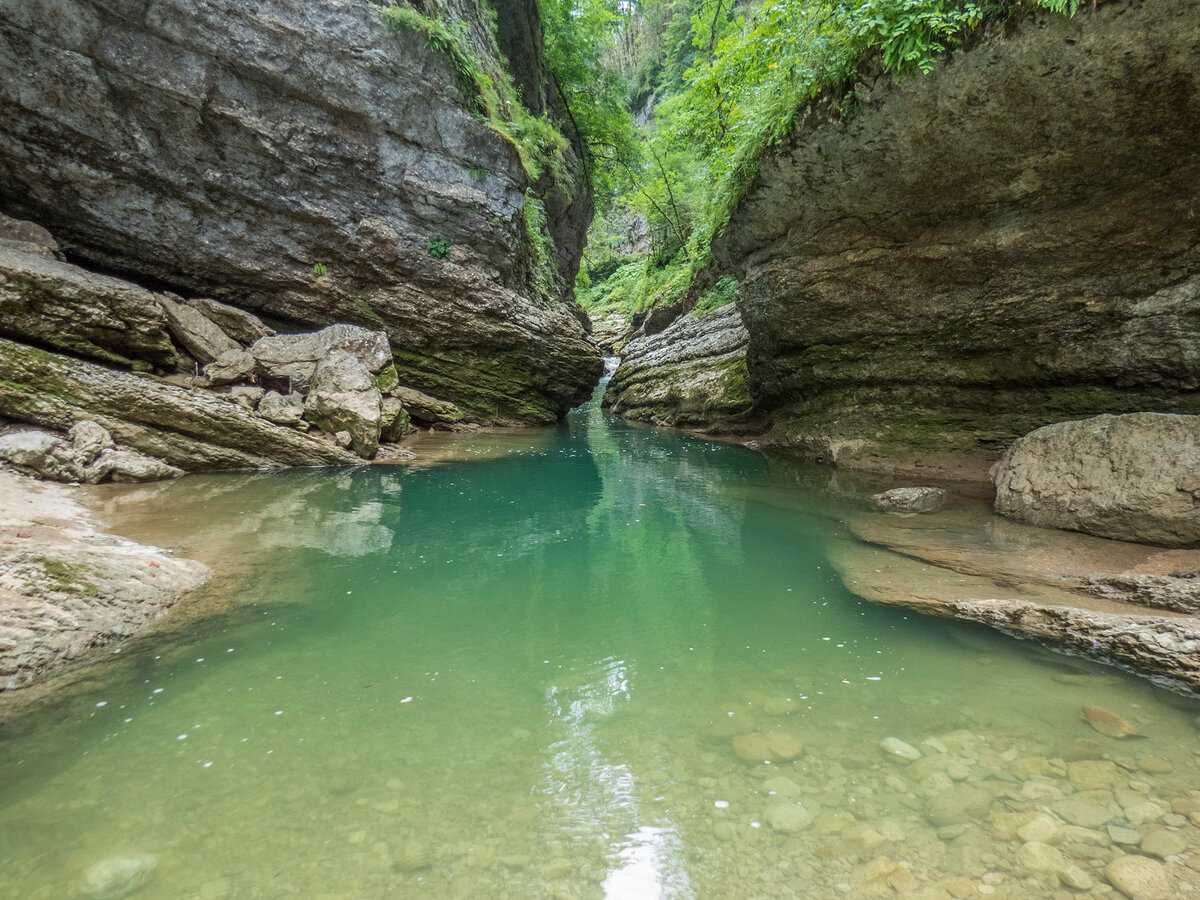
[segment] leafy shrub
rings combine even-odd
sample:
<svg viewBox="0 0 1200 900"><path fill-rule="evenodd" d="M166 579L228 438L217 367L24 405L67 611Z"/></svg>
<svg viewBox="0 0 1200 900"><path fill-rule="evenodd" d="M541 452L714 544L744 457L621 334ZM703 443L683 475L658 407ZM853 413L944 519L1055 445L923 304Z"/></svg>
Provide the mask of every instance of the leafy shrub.
<svg viewBox="0 0 1200 900"><path fill-rule="evenodd" d="M430 256L437 259L444 259L448 256L451 246L449 241L441 237L434 237L428 241L427 249Z"/></svg>

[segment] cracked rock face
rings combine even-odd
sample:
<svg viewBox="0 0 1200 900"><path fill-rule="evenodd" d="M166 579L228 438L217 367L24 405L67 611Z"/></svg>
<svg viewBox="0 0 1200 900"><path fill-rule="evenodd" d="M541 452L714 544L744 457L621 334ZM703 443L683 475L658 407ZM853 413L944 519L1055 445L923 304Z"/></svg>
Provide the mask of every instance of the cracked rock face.
<svg viewBox="0 0 1200 900"><path fill-rule="evenodd" d="M527 180L513 146L472 115L473 102L446 58L428 47L424 35L387 28L375 5L357 0L199 0L162 0L130 5L88 0L55 0L52 15L38 4L8 3L0 16L0 111L7 124L0 136L0 210L46 226L74 259L309 328L345 321L388 333L403 383L455 404L477 421L551 421L589 394L602 365L571 303L538 297L532 287L532 255L522 218ZM572 275L578 258L582 203L567 204L566 195L589 196L586 181L578 171L576 183L556 187L548 203L560 275ZM506 5L514 29L534 20L536 7L529 1ZM449 246L443 259L428 252L434 239Z"/></svg>
<svg viewBox="0 0 1200 900"><path fill-rule="evenodd" d="M714 251L719 261L742 276L737 300L749 334L748 363L753 394L774 424L764 443L816 460L883 471L981 478L1006 444L1044 424L1106 412L1200 412L1200 217L1194 208L1200 165L1194 138L1200 131L1200 0L1110 2L1072 19L1024 15L1006 34L998 27L927 77L881 78L855 96L854 113L843 115L832 99L817 100L800 116L793 137L770 151Z"/></svg>

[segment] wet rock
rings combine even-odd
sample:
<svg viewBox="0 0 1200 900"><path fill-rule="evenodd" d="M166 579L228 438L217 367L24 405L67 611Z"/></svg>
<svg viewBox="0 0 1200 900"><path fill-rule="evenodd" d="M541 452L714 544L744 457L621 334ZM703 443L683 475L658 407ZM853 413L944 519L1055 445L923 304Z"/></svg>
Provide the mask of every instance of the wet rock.
<svg viewBox="0 0 1200 900"><path fill-rule="evenodd" d="M964 823L986 816L992 802L992 794L983 787L966 784L957 784L950 789L937 794L927 800L925 811L927 819L935 826L940 826Z"/></svg>
<svg viewBox="0 0 1200 900"><path fill-rule="evenodd" d="M465 417L463 411L453 403L441 400L415 389L403 386L398 386L389 391L390 395L400 400L412 419L427 425L454 425L463 421Z"/></svg>
<svg viewBox="0 0 1200 900"><path fill-rule="evenodd" d="M84 877L83 892L89 897L99 900L115 900L129 896L138 891L149 883L157 866L158 860L154 855L137 855L135 856L115 856L96 863L87 870Z"/></svg>
<svg viewBox="0 0 1200 900"><path fill-rule="evenodd" d="M786 776L775 776L764 781L762 787L768 794L786 798L793 798L801 796L803 790L796 783Z"/></svg>
<svg viewBox="0 0 1200 900"><path fill-rule="evenodd" d="M77 423L70 428L67 435L75 451L84 465L90 465L102 451L113 448L114 442L109 432L95 422L85 420Z"/></svg>
<svg viewBox="0 0 1200 900"><path fill-rule="evenodd" d="M304 414L304 400L302 395L295 393L284 395L272 390L265 393L258 405L257 411L260 416L276 424L290 426L299 424Z"/></svg>
<svg viewBox="0 0 1200 900"><path fill-rule="evenodd" d="M183 475L184 471L161 460L127 449L107 449L102 451L89 469L88 480L133 483L173 479Z"/></svg>
<svg viewBox="0 0 1200 900"><path fill-rule="evenodd" d="M1086 580L1086 587L1089 592L1097 596L1122 602L1192 614L1200 613L1200 579L1187 572L1185 578L1178 575L1155 575L1128 572L1112 574L1093 573Z"/></svg>
<svg viewBox="0 0 1200 900"><path fill-rule="evenodd" d="M356 359L363 369L371 375L379 372L393 362L387 335L379 331L373 331L354 325L338 323L311 333L276 335L262 338L250 346L249 351L255 359L260 377L272 385L307 394L320 362L339 351Z"/></svg>
<svg viewBox="0 0 1200 900"><path fill-rule="evenodd" d="M764 819L774 830L786 833L798 832L809 828L813 823L813 817L799 801L782 800L769 803L764 813Z"/></svg>
<svg viewBox="0 0 1200 900"><path fill-rule="evenodd" d="M1105 760L1087 760L1068 763L1068 779L1078 790L1089 790L1110 788L1122 780L1121 772L1113 762Z"/></svg>
<svg viewBox="0 0 1200 900"><path fill-rule="evenodd" d="M261 338L276 334L275 329L269 327L257 316L249 312L210 298L194 297L183 301L198 311L215 324L227 335L240 344L249 345Z"/></svg>
<svg viewBox="0 0 1200 900"><path fill-rule="evenodd" d="M875 508L885 512L914 514L934 512L941 509L945 505L946 495L943 489L932 487L900 487L874 495L869 499Z"/></svg>
<svg viewBox="0 0 1200 900"><path fill-rule="evenodd" d="M324 357L316 367L304 405L305 418L322 430L335 435L343 431L350 435L350 444L358 455L369 460L378 449L382 423L382 397L365 365L359 356L346 351L337 350Z"/></svg>
<svg viewBox="0 0 1200 900"><path fill-rule="evenodd" d="M212 385L216 386L250 381L254 379L256 370L256 360L248 351L239 348L224 351L212 362L204 367L204 373Z"/></svg>
<svg viewBox="0 0 1200 900"><path fill-rule="evenodd" d="M1110 863L1106 870L1106 875L1111 884L1130 900L1166 900L1170 893L1170 885L1164 868L1160 863L1142 856L1125 855Z"/></svg>
<svg viewBox="0 0 1200 900"><path fill-rule="evenodd" d="M1180 833L1163 828L1156 828L1147 832L1140 842L1140 849L1148 855L1160 858L1181 854L1187 850L1189 844Z"/></svg>
<svg viewBox="0 0 1200 900"><path fill-rule="evenodd" d="M800 755L804 746L798 737L786 732L754 732L733 737L733 748L736 755L745 762L758 763L790 760Z"/></svg>
<svg viewBox="0 0 1200 900"><path fill-rule="evenodd" d="M1106 807L1092 800L1079 797L1069 797L1052 803L1052 808L1055 813L1070 824L1088 828L1099 828L1113 817Z"/></svg>
<svg viewBox="0 0 1200 900"><path fill-rule="evenodd" d="M411 429L411 419L400 399L393 396L384 396L382 400L381 413L381 429L380 438L381 442L392 443L400 441Z"/></svg>
<svg viewBox="0 0 1200 900"><path fill-rule="evenodd" d="M1132 846L1140 844L1143 835L1136 829L1122 825L1116 824L1108 824L1106 829L1108 835L1113 842L1118 844Z"/></svg>
<svg viewBox="0 0 1200 900"><path fill-rule="evenodd" d="M1168 774L1172 772L1174 767L1171 761L1165 757L1152 755L1139 755L1136 761L1139 768L1144 772L1151 774Z"/></svg>
<svg viewBox="0 0 1200 900"><path fill-rule="evenodd" d="M1025 870L1036 873L1057 873L1065 869L1068 863L1061 851L1047 844L1034 841L1024 843L1017 852L1017 861Z"/></svg>
<svg viewBox="0 0 1200 900"><path fill-rule="evenodd" d="M1123 415L1107 415L1042 427L1014 443L994 469L993 478L996 488L995 509L1001 514L1039 526L1063 528L1120 540L1177 546L1200 542L1200 502L1200 416L1139 413Z"/></svg>
<svg viewBox="0 0 1200 900"><path fill-rule="evenodd" d="M160 297L159 302L165 313L168 328L173 338L194 358L202 364L214 362L222 353L239 349L239 345L216 324L195 308L165 297Z"/></svg>
<svg viewBox="0 0 1200 900"><path fill-rule="evenodd" d="M1054 844L1061 834L1061 825L1056 819L1044 813L1039 813L1031 820L1017 830L1017 834L1023 841L1044 844Z"/></svg>
<svg viewBox="0 0 1200 900"><path fill-rule="evenodd" d="M1064 885L1075 890L1084 891L1091 890L1094 885L1094 881L1087 871L1077 864L1068 862L1063 868L1057 871L1060 882Z"/></svg>
<svg viewBox="0 0 1200 900"><path fill-rule="evenodd" d="M921 752L911 745L895 737L886 737L880 743L881 750L891 758L908 762L912 762L922 758Z"/></svg>

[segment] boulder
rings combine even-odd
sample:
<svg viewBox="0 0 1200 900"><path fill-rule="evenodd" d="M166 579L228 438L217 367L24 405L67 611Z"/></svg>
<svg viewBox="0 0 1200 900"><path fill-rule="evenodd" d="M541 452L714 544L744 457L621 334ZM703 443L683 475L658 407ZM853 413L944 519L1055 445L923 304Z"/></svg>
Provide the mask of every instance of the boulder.
<svg viewBox="0 0 1200 900"><path fill-rule="evenodd" d="M68 438L71 442L74 449L85 465L92 463L101 452L114 448L115 445L109 432L95 422L85 420L76 423L68 430Z"/></svg>
<svg viewBox="0 0 1200 900"><path fill-rule="evenodd" d="M358 461L331 444L289 428L280 428L211 392L186 388L41 350L0 338L0 416L62 431L82 420L93 421L108 431L119 446L151 456L188 471L344 464Z"/></svg>
<svg viewBox="0 0 1200 900"><path fill-rule="evenodd" d="M307 393L319 362L335 351L342 351L355 357L369 374L379 373L393 362L387 334L348 324L338 323L315 332L296 334L284 334L261 338L248 349L256 361L258 373L263 380L280 388Z"/></svg>
<svg viewBox="0 0 1200 900"><path fill-rule="evenodd" d="M76 482L84 480L84 466L75 450L57 434L40 429L24 429L0 435L0 459L12 465L50 480L64 482Z"/></svg>
<svg viewBox="0 0 1200 900"><path fill-rule="evenodd" d="M202 364L212 363L225 352L239 350L239 345L216 324L196 308L161 296L159 302L163 308L171 335L192 357Z"/></svg>
<svg viewBox="0 0 1200 900"><path fill-rule="evenodd" d="M926 513L938 511L945 505L946 495L944 489L933 487L901 487L873 495L870 499L872 505L877 509L885 512L902 513Z"/></svg>
<svg viewBox="0 0 1200 900"><path fill-rule="evenodd" d="M358 455L368 459L373 457L378 448L382 423L382 397L367 367L360 356L345 350L335 350L327 355L317 364L304 405L305 418L323 431L336 436L343 432L348 433L351 446Z"/></svg>
<svg viewBox="0 0 1200 900"><path fill-rule="evenodd" d="M57 434L39 429L17 430L0 436L0 459L52 481L98 483L106 481L141 482L174 478L183 474L182 470L140 453L116 448L109 433L95 422L85 421L74 425L69 432L69 441Z"/></svg>
<svg viewBox="0 0 1200 900"><path fill-rule="evenodd" d="M227 335L242 345L249 345L262 338L276 334L275 329L271 328L255 315L249 312L213 299L200 297L186 299L184 302L198 311L215 324Z"/></svg>
<svg viewBox="0 0 1200 900"><path fill-rule="evenodd" d="M795 833L806 829L812 825L814 820L812 816L801 802L793 800L779 800L769 804L765 809L764 818L769 826L774 830L786 833Z"/></svg>
<svg viewBox="0 0 1200 900"><path fill-rule="evenodd" d="M116 900L132 895L149 883L159 862L155 856L148 854L131 856L115 856L100 861L89 867L84 876L83 893L94 900Z"/></svg>
<svg viewBox="0 0 1200 900"><path fill-rule="evenodd" d="M400 441L412 428L409 415L400 399L393 396L386 396L382 398L381 417L381 432L380 441L387 443L394 443Z"/></svg>
<svg viewBox="0 0 1200 900"><path fill-rule="evenodd" d="M301 422L304 412L304 399L302 395L295 393L284 395L272 390L267 392L262 398L258 405L258 414L269 421L281 425L294 426Z"/></svg>
<svg viewBox="0 0 1200 900"><path fill-rule="evenodd" d="M1139 413L1123 415L1105 415L1046 426L1016 440L993 469L996 512L1038 526L1068 529L1119 540L1174 546L1190 545L1200 542L1200 416Z"/></svg>
<svg viewBox="0 0 1200 900"><path fill-rule="evenodd" d="M1162 864L1142 856L1126 855L1120 857L1109 864L1106 871L1108 881L1130 900L1166 900L1171 892L1165 869Z"/></svg>
<svg viewBox="0 0 1200 900"><path fill-rule="evenodd" d="M171 479L184 475L184 471L162 461L131 450L115 449L106 449L100 453L96 460L88 469L87 480L92 483L110 480L116 482L146 482Z"/></svg>
<svg viewBox="0 0 1200 900"><path fill-rule="evenodd" d="M166 316L155 294L129 282L90 272L49 256L14 251L0 244L0 335L103 362L125 366L138 359L166 368L175 368L179 357L170 337Z"/></svg>
<svg viewBox="0 0 1200 900"><path fill-rule="evenodd" d="M252 381L256 376L256 359L244 349L238 348L222 352L215 360L204 367L204 372L212 385L217 386Z"/></svg>
<svg viewBox="0 0 1200 900"><path fill-rule="evenodd" d="M453 425L463 422L464 412L453 403L435 398L411 387L397 386L390 391L391 395L400 400L412 419L427 425Z"/></svg>

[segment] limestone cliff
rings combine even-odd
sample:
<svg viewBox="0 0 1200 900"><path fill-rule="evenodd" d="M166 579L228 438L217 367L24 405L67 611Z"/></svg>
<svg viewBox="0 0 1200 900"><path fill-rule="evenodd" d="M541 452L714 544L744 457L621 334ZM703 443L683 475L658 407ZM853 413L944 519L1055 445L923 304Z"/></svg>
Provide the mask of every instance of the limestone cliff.
<svg viewBox="0 0 1200 900"><path fill-rule="evenodd" d="M422 34L385 24L378 6L363 0L199 0L155 0L137 4L59 0L50 7L7 0L0 13L0 211L44 225L58 238L70 260L155 288L212 298L258 313L288 331L345 321L388 332L402 384L458 406L469 420L503 422L551 421L587 395L602 365L574 304L536 288L535 255L524 217L529 180L513 145L478 115L474 88ZM567 184L544 177L535 188L544 197L560 285L572 279L591 202L577 139L564 164ZM528 43L522 58L553 116L553 82L540 60L541 40ZM537 27L533 0L513 0L504 11L509 26ZM477 3L463 0L452 5L476 36L490 31ZM483 61L492 68L506 63L497 56Z"/></svg>
<svg viewBox="0 0 1200 900"><path fill-rule="evenodd" d="M737 300L749 334L748 365L754 399L774 423L764 443L814 459L861 467L979 477L1007 443L1043 424L1103 412L1200 410L1200 213L1198 206L1200 114L1200 0L1111 2L1073 18L1028 15L989 28L972 49L955 55L927 77L885 78L821 98L804 111L791 138L771 150L714 249L719 260L743 278Z"/></svg>

